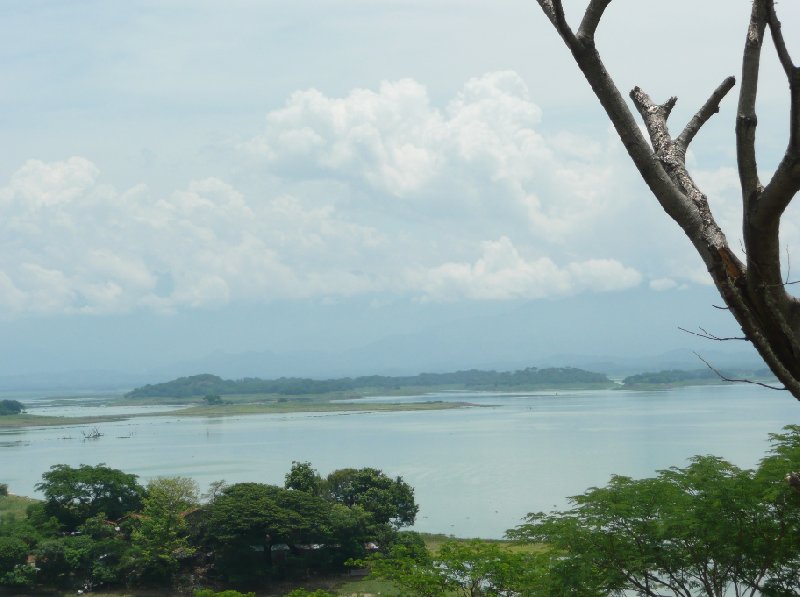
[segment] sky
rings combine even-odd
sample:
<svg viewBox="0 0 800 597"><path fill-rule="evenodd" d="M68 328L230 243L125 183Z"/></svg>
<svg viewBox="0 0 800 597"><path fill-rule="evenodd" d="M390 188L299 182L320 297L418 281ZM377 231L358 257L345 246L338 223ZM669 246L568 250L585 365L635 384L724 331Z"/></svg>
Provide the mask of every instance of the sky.
<svg viewBox="0 0 800 597"><path fill-rule="evenodd" d="M721 336L737 331L732 321L716 312L713 286L689 242L649 195L578 69L534 0L230 0L108 1L4 0L0 10L0 302L0 377L94 370L146 376L199 373L199 366L241 375L362 373L484 366L507 367L578 359L574 355L621 359L676 350L729 351L728 346L702 344L676 327L714 326ZM745 0L614 0L597 33L597 45L623 93L638 84L660 101L677 94L672 127L682 127L724 77L738 74L750 3ZM734 145L735 89L694 141L688 161L732 247L738 251L740 218ZM759 166L767 177L787 143L788 89L771 47L766 43L759 97ZM800 53L800 4L777 5L794 54ZM788 256L800 254L796 208L787 210L781 234ZM585 2L565 1L568 19L578 23Z"/></svg>

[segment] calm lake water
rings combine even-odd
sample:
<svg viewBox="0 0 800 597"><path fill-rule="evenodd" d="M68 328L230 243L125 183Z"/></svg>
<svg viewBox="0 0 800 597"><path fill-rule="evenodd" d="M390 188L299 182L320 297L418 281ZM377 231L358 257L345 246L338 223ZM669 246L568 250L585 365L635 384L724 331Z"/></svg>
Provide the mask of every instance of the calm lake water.
<svg viewBox="0 0 800 597"><path fill-rule="evenodd" d="M505 394L452 392L402 398L371 399L390 401L465 400L482 406L448 411L370 413L366 402L364 413L263 415L200 419L158 415L99 425L102 438L84 441L81 433L92 426L46 427L0 431L0 482L6 482L13 493L35 496L34 485L51 465L61 463L72 465L103 463L137 475L142 482L159 475L192 476L204 490L212 480L249 481L281 484L293 460L309 461L324 475L337 468L372 466L392 475L401 475L414 487L421 509L415 529L463 536L500 537L528 512L566 507L567 497L606 483L612 473L643 477L673 465L681 466L694 454L715 454L743 467L753 467L768 449L767 436L788 424L800 424L800 405L786 393L737 385L687 388L658 392L590 391ZM72 415L159 412L157 407L119 408L55 404L41 397L25 397L31 413Z"/></svg>

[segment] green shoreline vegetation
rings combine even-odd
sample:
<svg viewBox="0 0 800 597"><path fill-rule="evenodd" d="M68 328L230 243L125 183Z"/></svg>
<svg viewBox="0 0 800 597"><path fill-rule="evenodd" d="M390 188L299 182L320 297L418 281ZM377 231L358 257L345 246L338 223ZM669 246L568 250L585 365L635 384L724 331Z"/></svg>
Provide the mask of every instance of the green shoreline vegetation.
<svg viewBox="0 0 800 597"><path fill-rule="evenodd" d="M622 388L636 390L666 389L680 387L727 384L734 383L727 380L744 379L756 381L774 382L776 377L767 369L725 369L718 372L708 368L690 370L681 370L673 369L654 372L647 372L629 376L622 380Z"/></svg>
<svg viewBox="0 0 800 597"><path fill-rule="evenodd" d="M569 367L540 369L530 368L509 372L471 370L448 373L427 373L403 377L370 376L321 380L297 378L225 380L211 373L179 378L168 382L136 388L122 396L110 396L105 399L79 397L58 399L55 403L86 406L174 406L174 410L125 414L66 417L50 417L23 413L0 416L0 428L17 428L33 426L58 426L94 424L148 416L211 417L258 414L386 412L442 410L478 406L465 401L444 401L433 398L429 401L410 403L380 402L351 402L362 398L404 396L449 391L563 391L581 389L607 389L616 386L606 375Z"/></svg>
<svg viewBox="0 0 800 597"><path fill-rule="evenodd" d="M412 403L358 401L369 398L431 394L445 392L536 392L610 389L633 390L664 390L677 387L726 384L719 374L709 369L685 370L666 370L629 375L621 383L611 381L605 374L569 367L541 369L531 367L511 372L468 370L449 373L424 373L413 376L368 376L319 380L304 378L282 378L267 380L256 378L228 380L209 374L182 377L168 382L142 386L123 395L61 397L50 403L77 406L169 406L175 409L155 412L140 412L121 415L55 416L32 415L19 411L24 405L16 401L3 401L4 409L0 411L0 428L19 428L35 426L63 426L96 424L150 416L194 417L216 417L258 414L386 412L442 410L478 406L469 402L435 400ZM770 380L769 370L739 370L720 371L723 376L737 379Z"/></svg>

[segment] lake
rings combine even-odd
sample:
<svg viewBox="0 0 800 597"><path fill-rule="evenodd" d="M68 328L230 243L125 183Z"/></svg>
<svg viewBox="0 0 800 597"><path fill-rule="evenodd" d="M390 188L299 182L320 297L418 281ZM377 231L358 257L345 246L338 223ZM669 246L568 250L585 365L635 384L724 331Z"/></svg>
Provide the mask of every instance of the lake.
<svg viewBox="0 0 800 597"><path fill-rule="evenodd" d="M0 479L15 494L35 495L34 486L51 464L105 464L138 475L142 482L159 475L183 475L193 477L204 491L211 481L255 481L280 485L293 460L310 462L324 475L338 468L371 466L402 477L413 486L420 511L415 530L464 536L501 537L505 530L518 524L527 512L566 507L566 497L607 482L610 475L651 476L656 470L685 463L694 454L715 454L743 467L753 467L768 449L768 434L800 421L800 406L789 394L746 385L725 385L642 392L620 390L516 393L511 394L448 392L418 396L369 399L375 401L463 400L481 406L441 411L371 413L365 400L365 413L305 413L181 419L173 415L158 415L158 407L99 407L53 403L44 396L24 398L31 413L76 415L151 412L154 416L100 424L101 438L84 441L82 433L92 425L0 430Z"/></svg>

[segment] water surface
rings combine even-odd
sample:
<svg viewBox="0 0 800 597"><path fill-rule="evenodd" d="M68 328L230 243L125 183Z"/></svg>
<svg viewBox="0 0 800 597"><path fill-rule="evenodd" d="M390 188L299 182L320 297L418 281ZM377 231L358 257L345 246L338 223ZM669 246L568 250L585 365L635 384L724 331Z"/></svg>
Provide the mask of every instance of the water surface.
<svg viewBox="0 0 800 597"><path fill-rule="evenodd" d="M457 410L373 413L365 400L365 413L304 413L180 419L174 416L154 416L98 425L102 438L84 441L82 432L94 426L46 427L0 431L0 479L16 494L35 495L34 485L53 463L73 465L102 463L139 475L142 481L161 475L187 475L197 480L203 490L214 480L281 483L293 460L310 461L323 475L337 468L371 466L402 477L414 487L421 508L416 529L465 536L498 537L517 524L527 512L566 507L566 497L605 483L612 473L641 477L672 465L682 465L694 454L716 454L744 467L753 467L768 449L767 434L800 422L800 405L787 394L744 385L695 387L656 392L602 391L546 392L505 394L448 392L420 396L371 399L377 401L463 400L482 406ZM113 407L73 406L41 401L34 412L76 415L126 413ZM153 412L153 406L133 409Z"/></svg>

